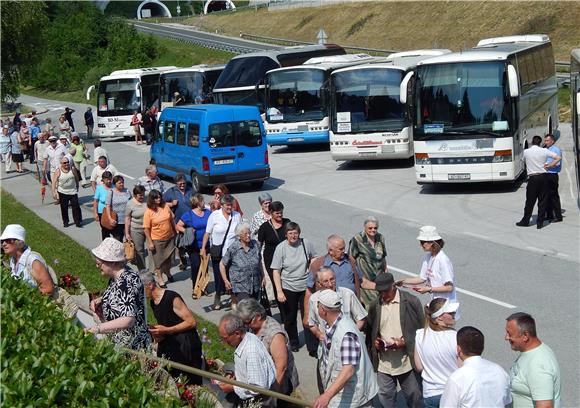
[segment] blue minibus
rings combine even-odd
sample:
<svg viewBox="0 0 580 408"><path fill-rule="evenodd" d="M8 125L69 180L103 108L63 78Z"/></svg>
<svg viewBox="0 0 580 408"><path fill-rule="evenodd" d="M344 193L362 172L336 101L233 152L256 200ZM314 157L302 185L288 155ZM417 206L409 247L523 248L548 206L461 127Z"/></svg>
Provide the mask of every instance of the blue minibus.
<svg viewBox="0 0 580 408"><path fill-rule="evenodd" d="M270 175L270 170L265 133L258 108L254 106L224 105L207 104L175 107L168 107L162 112L158 122L158 126L150 152L152 161L157 165L160 175L173 176L178 172L183 172L191 182L196 191L204 191L207 187L219 184L251 183L253 187L261 188L264 182Z"/></svg>

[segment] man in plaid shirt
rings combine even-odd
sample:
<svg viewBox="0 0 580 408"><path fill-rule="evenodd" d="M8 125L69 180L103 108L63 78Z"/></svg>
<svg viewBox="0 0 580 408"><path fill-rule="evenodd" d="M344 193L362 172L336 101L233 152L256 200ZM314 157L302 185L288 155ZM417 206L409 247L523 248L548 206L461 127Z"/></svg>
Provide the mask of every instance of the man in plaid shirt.
<svg viewBox="0 0 580 408"><path fill-rule="evenodd" d="M325 337L322 349L322 359L319 369L325 392L317 398L314 404L314 408L338 407L342 406L357 407L371 407L373 397L378 393L377 379L365 347L361 347L364 342L364 338L350 317L342 314L341 310L342 300L339 294L331 290L327 289L321 292L318 301L318 312L320 316L326 323Z"/></svg>

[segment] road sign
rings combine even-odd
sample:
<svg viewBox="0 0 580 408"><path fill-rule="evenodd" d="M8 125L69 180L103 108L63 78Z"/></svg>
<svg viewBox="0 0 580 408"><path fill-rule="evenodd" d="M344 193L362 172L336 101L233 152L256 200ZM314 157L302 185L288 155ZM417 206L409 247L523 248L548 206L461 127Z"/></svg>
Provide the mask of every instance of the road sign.
<svg viewBox="0 0 580 408"><path fill-rule="evenodd" d="M319 44L325 44L328 37L323 28L320 28L320 29L317 35L318 43Z"/></svg>

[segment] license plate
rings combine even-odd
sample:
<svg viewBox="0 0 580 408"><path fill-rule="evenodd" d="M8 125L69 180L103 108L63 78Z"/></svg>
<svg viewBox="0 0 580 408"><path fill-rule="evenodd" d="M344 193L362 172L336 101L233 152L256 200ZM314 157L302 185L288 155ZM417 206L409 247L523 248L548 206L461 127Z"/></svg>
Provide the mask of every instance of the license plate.
<svg viewBox="0 0 580 408"><path fill-rule="evenodd" d="M222 165L231 164L235 161L232 159L224 159L220 160L214 160L214 164L217 165Z"/></svg>
<svg viewBox="0 0 580 408"><path fill-rule="evenodd" d="M460 173L456 174L448 174L448 180L470 180L471 176L469 173Z"/></svg>
<svg viewBox="0 0 580 408"><path fill-rule="evenodd" d="M395 146L393 145L382 145L381 148L382 152L385 153L390 153L395 151Z"/></svg>
<svg viewBox="0 0 580 408"><path fill-rule="evenodd" d="M374 152L359 152L359 156L374 156L378 153Z"/></svg>
<svg viewBox="0 0 580 408"><path fill-rule="evenodd" d="M122 131L114 131L113 134L115 136L124 136L124 132Z"/></svg>
<svg viewBox="0 0 580 408"><path fill-rule="evenodd" d="M287 138L288 142L297 142L304 141L304 138L302 137L296 137L294 138Z"/></svg>

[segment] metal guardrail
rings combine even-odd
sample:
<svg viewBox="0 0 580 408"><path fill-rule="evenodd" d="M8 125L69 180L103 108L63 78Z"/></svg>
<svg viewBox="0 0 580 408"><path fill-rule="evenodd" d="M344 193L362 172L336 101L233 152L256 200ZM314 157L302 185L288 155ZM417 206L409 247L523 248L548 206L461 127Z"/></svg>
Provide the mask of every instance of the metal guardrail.
<svg viewBox="0 0 580 408"><path fill-rule="evenodd" d="M164 366L175 368L180 370L186 372L206 378L216 380L235 386L247 389L254 392L270 397L286 401L290 403L305 407L311 407L314 405L310 402L306 401L267 389L244 383L206 371L154 356L138 351L121 347L121 351L151 360L156 361Z"/></svg>

